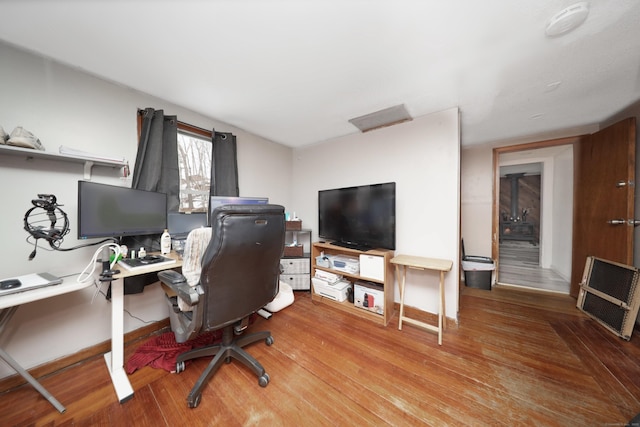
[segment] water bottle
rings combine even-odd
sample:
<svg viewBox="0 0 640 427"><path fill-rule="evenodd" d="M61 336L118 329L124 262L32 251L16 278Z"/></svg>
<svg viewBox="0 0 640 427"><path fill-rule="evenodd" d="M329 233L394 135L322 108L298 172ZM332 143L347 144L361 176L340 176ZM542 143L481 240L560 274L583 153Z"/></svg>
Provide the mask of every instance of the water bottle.
<svg viewBox="0 0 640 427"><path fill-rule="evenodd" d="M166 255L170 253L171 249L171 237L167 229L165 229L161 237L161 253L162 255Z"/></svg>

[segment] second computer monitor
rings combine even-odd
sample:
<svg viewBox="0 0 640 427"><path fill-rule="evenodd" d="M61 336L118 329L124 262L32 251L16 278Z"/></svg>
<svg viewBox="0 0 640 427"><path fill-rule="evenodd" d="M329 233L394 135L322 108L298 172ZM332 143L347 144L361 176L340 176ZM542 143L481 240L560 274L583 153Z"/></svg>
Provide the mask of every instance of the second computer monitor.
<svg viewBox="0 0 640 427"><path fill-rule="evenodd" d="M221 196L212 196L210 199L208 215L207 216L208 222L210 222L211 215L214 209L218 207L223 205L234 204L268 204L269 199L265 197L243 197ZM211 224L207 224L210 226Z"/></svg>

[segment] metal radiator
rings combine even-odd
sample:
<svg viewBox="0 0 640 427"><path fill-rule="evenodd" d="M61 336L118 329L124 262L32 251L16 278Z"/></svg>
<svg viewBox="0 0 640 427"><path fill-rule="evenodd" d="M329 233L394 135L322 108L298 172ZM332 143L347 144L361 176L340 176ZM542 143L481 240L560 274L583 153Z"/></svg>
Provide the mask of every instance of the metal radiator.
<svg viewBox="0 0 640 427"><path fill-rule="evenodd" d="M577 303L577 307L615 334L626 340L630 340L640 305L640 291L638 287L639 274L640 270L634 267L594 257L588 257L586 262Z"/></svg>

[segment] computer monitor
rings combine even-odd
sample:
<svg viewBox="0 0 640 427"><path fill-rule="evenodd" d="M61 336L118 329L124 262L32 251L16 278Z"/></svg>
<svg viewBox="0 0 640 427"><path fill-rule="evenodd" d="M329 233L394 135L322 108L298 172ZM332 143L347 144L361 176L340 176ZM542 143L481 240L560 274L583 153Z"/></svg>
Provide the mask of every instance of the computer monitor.
<svg viewBox="0 0 640 427"><path fill-rule="evenodd" d="M167 198L166 194L86 181L78 181L78 203L77 207L78 221L78 239L106 237L121 238L119 237L161 234L167 227Z"/></svg>
<svg viewBox="0 0 640 427"><path fill-rule="evenodd" d="M221 196L211 196L210 199L209 208L207 218L207 222L210 227L210 222L211 214L215 208L223 205L234 204L269 204L269 199L265 197L243 197Z"/></svg>
<svg viewBox="0 0 640 427"><path fill-rule="evenodd" d="M185 239L191 230L207 226L207 212L201 212L185 213L177 212L168 212L168 230L172 238L179 239Z"/></svg>

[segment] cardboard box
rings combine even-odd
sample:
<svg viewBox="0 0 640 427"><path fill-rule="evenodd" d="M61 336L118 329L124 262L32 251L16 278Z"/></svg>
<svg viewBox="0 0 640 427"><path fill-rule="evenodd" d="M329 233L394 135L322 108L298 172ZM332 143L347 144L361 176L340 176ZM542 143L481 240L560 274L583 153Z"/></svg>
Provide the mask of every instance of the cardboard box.
<svg viewBox="0 0 640 427"><path fill-rule="evenodd" d="M283 256L288 257L301 257L304 255L303 252L303 245L296 245L292 246L286 245L284 247Z"/></svg>
<svg viewBox="0 0 640 427"><path fill-rule="evenodd" d="M370 282L359 281L354 284L354 306L382 315L384 312L384 290L383 286Z"/></svg>
<svg viewBox="0 0 640 427"><path fill-rule="evenodd" d="M376 280L384 282L384 262L385 258L381 256L376 256L364 254L360 254L359 258L360 264L360 276L367 278Z"/></svg>
<svg viewBox="0 0 640 427"><path fill-rule="evenodd" d="M347 298L348 290L352 285L347 281L339 281L332 284L324 280L320 279L316 277L312 277L312 281L314 293L338 302L344 302Z"/></svg>
<svg viewBox="0 0 640 427"><path fill-rule="evenodd" d="M286 230L290 231L294 231L301 230L302 228L302 221L300 220L297 220L293 221L286 221L285 226Z"/></svg>

